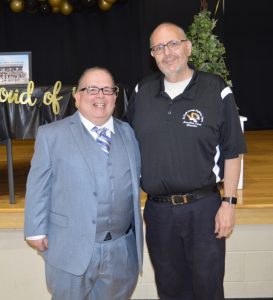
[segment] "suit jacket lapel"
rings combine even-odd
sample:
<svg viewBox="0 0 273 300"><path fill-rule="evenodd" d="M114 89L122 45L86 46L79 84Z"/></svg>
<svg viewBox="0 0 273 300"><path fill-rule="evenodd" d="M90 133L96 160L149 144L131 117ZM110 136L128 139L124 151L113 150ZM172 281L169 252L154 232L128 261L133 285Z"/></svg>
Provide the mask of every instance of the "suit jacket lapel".
<svg viewBox="0 0 273 300"><path fill-rule="evenodd" d="M77 111L72 117L69 125L71 130L72 135L79 149L79 152L82 156L90 170L93 176L93 178L95 178L95 174L90 160L88 158L91 154L91 150L89 145L88 145L86 137L84 135L84 128Z"/></svg>

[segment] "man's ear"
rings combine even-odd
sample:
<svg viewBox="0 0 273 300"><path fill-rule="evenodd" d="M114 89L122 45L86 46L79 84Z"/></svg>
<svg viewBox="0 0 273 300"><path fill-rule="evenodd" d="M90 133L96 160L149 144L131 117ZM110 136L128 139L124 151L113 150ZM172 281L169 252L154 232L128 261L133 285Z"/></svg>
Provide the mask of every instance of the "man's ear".
<svg viewBox="0 0 273 300"><path fill-rule="evenodd" d="M78 91L77 91L74 96L75 101L75 105L77 109L78 108L78 104L79 98L80 96Z"/></svg>
<svg viewBox="0 0 273 300"><path fill-rule="evenodd" d="M187 40L186 45L187 49L186 47L187 51L188 57L191 55L192 49L192 44L190 40Z"/></svg>

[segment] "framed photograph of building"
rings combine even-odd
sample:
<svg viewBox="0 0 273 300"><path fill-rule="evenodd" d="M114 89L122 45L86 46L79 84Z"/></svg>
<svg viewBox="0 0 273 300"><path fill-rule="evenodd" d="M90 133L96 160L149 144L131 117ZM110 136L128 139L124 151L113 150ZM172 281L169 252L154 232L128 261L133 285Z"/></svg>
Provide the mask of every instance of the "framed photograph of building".
<svg viewBox="0 0 273 300"><path fill-rule="evenodd" d="M32 61L31 52L28 51L24 52L0 52L0 86L14 85L19 86L23 85L27 85L32 78Z"/></svg>

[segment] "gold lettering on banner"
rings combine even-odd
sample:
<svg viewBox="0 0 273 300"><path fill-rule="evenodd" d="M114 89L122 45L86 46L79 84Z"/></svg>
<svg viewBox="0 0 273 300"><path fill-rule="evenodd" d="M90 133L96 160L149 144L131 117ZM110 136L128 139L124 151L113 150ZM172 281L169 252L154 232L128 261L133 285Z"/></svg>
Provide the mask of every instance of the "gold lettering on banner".
<svg viewBox="0 0 273 300"><path fill-rule="evenodd" d="M13 91L8 92L10 91L8 91L4 88L0 88L0 102L4 103L4 102L8 101L10 104L13 100L12 101L10 100L12 97Z"/></svg>
<svg viewBox="0 0 273 300"><path fill-rule="evenodd" d="M37 97L33 100L31 97L34 90L34 83L33 81L29 81L26 91L25 91L20 94L18 89L12 90L8 90L4 87L0 87L0 103L2 103L6 102L10 104L12 103L25 105L26 104L33 106L37 103ZM56 115L60 113L60 106L59 101L64 98L62 97L64 96L58 96L59 91L60 92L62 85L61 81L57 81L54 86L52 92L49 91L44 94L42 103L49 106L51 105L54 114ZM76 92L76 87L73 87L71 91L73 98Z"/></svg>
<svg viewBox="0 0 273 300"><path fill-rule="evenodd" d="M17 89L14 91L11 90L9 91L4 88L0 88L0 104L1 102L3 103L7 101L8 103L12 103L19 104L18 89Z"/></svg>
<svg viewBox="0 0 273 300"><path fill-rule="evenodd" d="M0 102L4 103L5 102L19 104L27 104L31 106L33 106L36 104L37 100L36 98L33 102L31 96L33 92L34 88L34 82L32 81L31 80L28 84L26 92L24 92L19 95L18 89L15 89L15 91L11 90L9 91L5 88L4 87L0 88Z"/></svg>
<svg viewBox="0 0 273 300"><path fill-rule="evenodd" d="M37 100L37 97L32 103L32 99L31 96L34 90L34 83L33 81L29 81L27 88L27 91L20 94L19 99L19 103L22 104L27 104L31 106L34 106L36 104ZM25 101L24 99L25 96Z"/></svg>
<svg viewBox="0 0 273 300"><path fill-rule="evenodd" d="M61 89L62 85L61 81L57 81L54 86L52 94L51 92L47 92L44 94L43 103L46 105L51 105L52 107L53 112L55 115L59 114L60 110L60 105L58 101L60 101L63 97L64 96L57 97L57 96Z"/></svg>
<svg viewBox="0 0 273 300"><path fill-rule="evenodd" d="M12 96L11 96L10 100L9 104L10 103L14 102L16 104L20 104L19 99L19 93L18 89L14 89L16 90L14 91Z"/></svg>

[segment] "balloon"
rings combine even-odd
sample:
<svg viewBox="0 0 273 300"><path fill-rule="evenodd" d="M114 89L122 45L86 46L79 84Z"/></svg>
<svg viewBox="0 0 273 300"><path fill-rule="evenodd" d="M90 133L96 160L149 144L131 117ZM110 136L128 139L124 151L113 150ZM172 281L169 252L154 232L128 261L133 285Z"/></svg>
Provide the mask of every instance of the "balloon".
<svg viewBox="0 0 273 300"><path fill-rule="evenodd" d="M29 13L36 13L38 11L39 3L35 0L25 0L25 11Z"/></svg>
<svg viewBox="0 0 273 300"><path fill-rule="evenodd" d="M70 3L66 2L63 2L60 8L60 12L61 10L62 14L67 15L71 14L73 11L73 7Z"/></svg>
<svg viewBox="0 0 273 300"><path fill-rule="evenodd" d="M42 14L45 15L49 14L51 11L51 6L47 3L49 2L42 2L40 5L39 9Z"/></svg>
<svg viewBox="0 0 273 300"><path fill-rule="evenodd" d="M79 0L69 0L69 3L73 5L73 6L77 4L78 2L79 4Z"/></svg>
<svg viewBox="0 0 273 300"><path fill-rule="evenodd" d="M53 6L52 9L52 13L59 13L60 12L60 8L58 7Z"/></svg>
<svg viewBox="0 0 273 300"><path fill-rule="evenodd" d="M70 2L73 6L74 7L74 11L77 12L81 12L83 9L84 8L82 2L77 0L78 1L75 1L71 2L71 0L70 1Z"/></svg>
<svg viewBox="0 0 273 300"><path fill-rule="evenodd" d="M83 6L83 7L87 8L91 8L95 6L96 5L98 1L96 0L81 0L81 2Z"/></svg>
<svg viewBox="0 0 273 300"><path fill-rule="evenodd" d="M49 3L52 7L57 7L61 5L62 1L63 0L50 0L48 1Z"/></svg>
<svg viewBox="0 0 273 300"><path fill-rule="evenodd" d="M24 4L23 0L11 0L10 5L10 9L14 12L18 13L23 11L24 9Z"/></svg>
<svg viewBox="0 0 273 300"><path fill-rule="evenodd" d="M112 4L107 2L104 0L99 0L98 5L101 10L105 11L109 10L112 6Z"/></svg>

